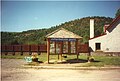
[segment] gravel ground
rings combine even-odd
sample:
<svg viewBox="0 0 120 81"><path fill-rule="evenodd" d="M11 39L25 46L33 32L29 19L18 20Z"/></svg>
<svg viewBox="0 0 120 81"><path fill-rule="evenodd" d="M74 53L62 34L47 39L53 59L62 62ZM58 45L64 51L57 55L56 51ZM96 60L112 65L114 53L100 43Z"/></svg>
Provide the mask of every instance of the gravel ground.
<svg viewBox="0 0 120 81"><path fill-rule="evenodd" d="M22 68L21 64L25 64L25 61L20 59L2 59L2 70L1 68L2 72L2 81L120 81L120 70L68 70L60 69L62 70L58 69L26 69Z"/></svg>

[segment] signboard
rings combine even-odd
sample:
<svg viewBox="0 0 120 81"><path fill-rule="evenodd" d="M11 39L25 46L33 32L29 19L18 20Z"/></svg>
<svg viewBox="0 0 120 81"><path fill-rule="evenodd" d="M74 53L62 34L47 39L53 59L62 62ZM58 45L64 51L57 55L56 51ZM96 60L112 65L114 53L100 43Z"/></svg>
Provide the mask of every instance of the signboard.
<svg viewBox="0 0 120 81"><path fill-rule="evenodd" d="M52 38L51 41L76 41L76 39L72 38Z"/></svg>
<svg viewBox="0 0 120 81"><path fill-rule="evenodd" d="M55 42L51 41L50 44L50 53L55 53Z"/></svg>
<svg viewBox="0 0 120 81"><path fill-rule="evenodd" d="M76 48L75 44L77 43L73 42L70 42L71 46L71 53L76 53Z"/></svg>
<svg viewBox="0 0 120 81"><path fill-rule="evenodd" d="M64 41L63 44L63 53L68 53L68 41Z"/></svg>

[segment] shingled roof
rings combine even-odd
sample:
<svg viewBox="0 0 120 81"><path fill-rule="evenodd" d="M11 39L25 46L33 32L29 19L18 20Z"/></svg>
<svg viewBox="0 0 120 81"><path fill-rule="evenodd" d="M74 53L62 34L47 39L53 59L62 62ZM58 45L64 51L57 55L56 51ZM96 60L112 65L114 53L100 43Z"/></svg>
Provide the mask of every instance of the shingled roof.
<svg viewBox="0 0 120 81"><path fill-rule="evenodd" d="M111 23L107 28L107 30L111 28L116 22L120 20L120 15L118 15Z"/></svg>
<svg viewBox="0 0 120 81"><path fill-rule="evenodd" d="M82 37L73 33L73 32L67 30L63 28L60 28L58 29L47 35L46 34L46 38L72 38L81 39Z"/></svg>

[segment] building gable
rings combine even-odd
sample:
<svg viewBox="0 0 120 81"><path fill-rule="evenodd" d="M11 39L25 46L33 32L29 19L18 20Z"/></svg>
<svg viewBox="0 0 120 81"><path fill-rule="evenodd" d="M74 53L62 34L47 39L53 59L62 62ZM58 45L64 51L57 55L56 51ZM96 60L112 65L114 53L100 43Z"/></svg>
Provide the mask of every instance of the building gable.
<svg viewBox="0 0 120 81"><path fill-rule="evenodd" d="M48 38L77 38L78 39L82 38L82 37L75 34L74 33L67 30L63 28L59 28L61 29L56 30L51 33L45 36Z"/></svg>

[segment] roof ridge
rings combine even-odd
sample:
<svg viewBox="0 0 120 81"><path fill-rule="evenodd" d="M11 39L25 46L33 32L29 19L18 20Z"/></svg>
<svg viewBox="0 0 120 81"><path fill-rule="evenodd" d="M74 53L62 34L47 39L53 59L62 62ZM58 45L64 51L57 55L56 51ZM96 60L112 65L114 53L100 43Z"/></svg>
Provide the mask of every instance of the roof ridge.
<svg viewBox="0 0 120 81"><path fill-rule="evenodd" d="M117 16L117 17L113 19L113 20L106 29L107 30L110 28L112 28L110 27L114 25L116 21L120 20L120 15Z"/></svg>
<svg viewBox="0 0 120 81"><path fill-rule="evenodd" d="M52 35L60 30L62 30L71 34L72 34L71 37L73 34L73 39L74 37L77 38L82 38L82 37L70 31L69 31L66 29L62 27L46 35L45 37L50 37L48 36Z"/></svg>

